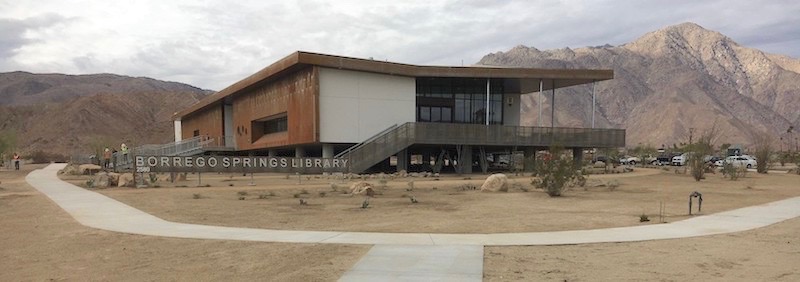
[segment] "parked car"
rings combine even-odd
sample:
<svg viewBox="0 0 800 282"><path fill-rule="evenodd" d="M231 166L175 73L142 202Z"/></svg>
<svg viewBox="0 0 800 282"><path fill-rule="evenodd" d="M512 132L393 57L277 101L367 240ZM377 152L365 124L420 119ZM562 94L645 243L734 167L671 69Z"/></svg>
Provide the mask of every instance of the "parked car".
<svg viewBox="0 0 800 282"><path fill-rule="evenodd" d="M674 156L679 155L680 154L674 153L663 153L665 154L660 154L656 159L655 161L651 162L651 164L656 165L664 166L665 165L670 165Z"/></svg>
<svg viewBox="0 0 800 282"><path fill-rule="evenodd" d="M641 163L641 158L633 156L624 156L619 159L619 163L625 165L636 165L637 163Z"/></svg>
<svg viewBox="0 0 800 282"><path fill-rule="evenodd" d="M672 157L671 164L674 166L682 166L686 164L686 160L687 161L689 156L688 153L686 153Z"/></svg>
<svg viewBox="0 0 800 282"><path fill-rule="evenodd" d="M753 168L757 166L757 160L751 156L745 155L739 156L731 156L727 157L723 160L719 160L715 162L715 166L722 166L726 163L730 163L735 167L740 167Z"/></svg>

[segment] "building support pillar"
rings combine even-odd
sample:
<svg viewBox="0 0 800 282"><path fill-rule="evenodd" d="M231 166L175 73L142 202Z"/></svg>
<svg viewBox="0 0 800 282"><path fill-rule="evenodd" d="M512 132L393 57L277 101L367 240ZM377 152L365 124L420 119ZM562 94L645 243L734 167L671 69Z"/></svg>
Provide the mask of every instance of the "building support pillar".
<svg viewBox="0 0 800 282"><path fill-rule="evenodd" d="M458 164L457 162L459 173L464 174L472 174L472 147L468 145L462 145L458 151L457 149L458 158Z"/></svg>
<svg viewBox="0 0 800 282"><path fill-rule="evenodd" d="M574 164L574 166L579 169L582 168L583 154L583 148L574 148L572 149Z"/></svg>
<svg viewBox="0 0 800 282"><path fill-rule="evenodd" d="M534 147L525 147L524 152L523 167L523 171L526 172L533 172L535 168L536 148Z"/></svg>
<svg viewBox="0 0 800 282"><path fill-rule="evenodd" d="M431 155L432 155L430 150L424 150L422 153L422 167L424 171L432 171L431 160Z"/></svg>
<svg viewBox="0 0 800 282"><path fill-rule="evenodd" d="M334 148L332 144L323 144L322 147L322 158L333 158L334 156Z"/></svg>
<svg viewBox="0 0 800 282"><path fill-rule="evenodd" d="M301 158L306 156L306 153L304 148L302 147L296 147L295 150L295 158Z"/></svg>
<svg viewBox="0 0 800 282"><path fill-rule="evenodd" d="M403 149L396 154L397 164L397 171L399 172L403 170L408 171L409 165L409 158L408 149Z"/></svg>

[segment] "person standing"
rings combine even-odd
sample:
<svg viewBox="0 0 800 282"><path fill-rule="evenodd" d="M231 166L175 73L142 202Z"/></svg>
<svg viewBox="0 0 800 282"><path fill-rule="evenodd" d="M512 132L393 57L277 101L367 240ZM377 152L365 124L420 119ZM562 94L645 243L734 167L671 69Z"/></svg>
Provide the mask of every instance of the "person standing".
<svg viewBox="0 0 800 282"><path fill-rule="evenodd" d="M122 154L123 158L122 162L124 163L128 163L128 148L126 144L124 143L122 143L120 147L120 151Z"/></svg>
<svg viewBox="0 0 800 282"><path fill-rule="evenodd" d="M20 168L20 156L19 154L15 152L13 155L13 161L15 166L15 170L19 170Z"/></svg>
<svg viewBox="0 0 800 282"><path fill-rule="evenodd" d="M103 154L104 162L104 167L105 169L109 169L110 167L110 163L112 155L112 153L111 151L107 146L104 150Z"/></svg>

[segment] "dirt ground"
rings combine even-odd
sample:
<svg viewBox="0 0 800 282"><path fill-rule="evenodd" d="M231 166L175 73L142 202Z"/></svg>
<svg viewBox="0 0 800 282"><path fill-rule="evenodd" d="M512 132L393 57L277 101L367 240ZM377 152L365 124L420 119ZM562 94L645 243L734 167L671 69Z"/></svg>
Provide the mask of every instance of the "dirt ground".
<svg viewBox="0 0 800 282"><path fill-rule="evenodd" d="M568 230L656 224L660 221L659 206L664 205L663 221L670 222L688 218L688 197L694 190L703 193L702 212L697 213L697 202L694 203L694 214L709 214L764 203L800 195L799 176L784 174L760 175L754 172L737 181L726 180L719 174L709 174L706 180L697 183L689 174L677 174L672 170L638 168L632 173L589 176L587 188L576 187L564 193L563 197L552 198L530 185L531 177L511 177L515 183L508 193L488 193L477 190L464 190L465 185L480 187L485 176L473 175L466 181L463 176L448 175L440 178L397 178L387 180L385 189L377 178L365 180L379 187L367 210L360 208L365 196L342 194L354 182L316 176L299 176L289 176L278 174L255 175L250 186L251 178L240 174L202 174L199 186L196 175L189 175L186 181L173 183L158 181L162 188L137 189L133 188L96 189L101 193L170 221L214 225L276 229L379 232L482 233L526 232ZM615 189L594 186L611 182L620 183ZM651 222L640 223L641 214L647 215ZM298 198L305 198L309 205L301 205ZM409 200L412 195L420 202L415 204ZM335 192L331 187L331 182L338 186ZM413 181L413 190L408 184Z"/></svg>
<svg viewBox="0 0 800 282"><path fill-rule="evenodd" d="M668 222L686 218L687 195L693 190L702 191L704 198L703 213L710 213L798 195L800 176L780 174L760 175L753 173L738 181L723 180L717 174L698 184L689 176L658 170L639 170L631 174L594 176L594 183L616 179L621 185L612 192L607 187L575 188L565 193L565 197L552 199L536 189L526 193L519 189L503 194L460 191L455 188L465 182L479 184L479 179L467 180L454 176L443 177L439 181L415 179L415 189L408 191L407 179L390 181L366 210L358 208L363 198L344 196L331 191L329 179L302 178L301 182L278 175L256 175L255 186L248 186L250 177L219 175L217 181L204 174L202 183L213 187L197 187L197 178L177 184L193 187L130 189L111 188L99 191L169 220L214 224L211 220L231 226L271 226L269 221L301 219L312 223L273 225L299 228L325 227L334 230L365 226L370 228L356 230L402 230L464 232L471 230L526 230L531 231L593 228L588 226L637 225L640 213L644 212L657 220L658 202L666 202ZM0 171L0 254L4 261L0 266L0 281L39 280L243 280L334 281L354 265L371 247L358 245L287 244L163 238L107 232L81 226L51 201L24 182L24 176L32 167L27 165L22 172ZM575 281L640 280L800 281L800 232L800 219L795 219L747 232L676 240L560 246L485 247L484 281L537 281L542 280ZM311 206L300 206L293 194L306 188ZM485 227L460 227L445 220L457 220L464 225L480 222ZM422 202L413 206L402 193L413 193ZM528 222L529 217L540 222L515 228L512 221ZM270 191L277 195L258 200L258 195ZM348 223L347 216L356 218L366 224ZM248 192L244 200L238 200L240 190ZM403 223L421 226L404 230ZM334 223L312 218L325 216ZM528 178L517 178L517 182L527 184ZM321 198L318 192L324 190L329 194ZM484 213L499 217L488 220ZM409 203L391 205L396 200Z"/></svg>
<svg viewBox="0 0 800 282"><path fill-rule="evenodd" d="M312 244L289 244L165 238L124 234L93 229L81 225L46 197L25 183L24 177L31 169L42 166L24 166L20 172L0 170L0 259L0 281L162 281L166 280L201 281L222 281L226 280L249 281L334 281L352 267L371 247L363 245Z"/></svg>

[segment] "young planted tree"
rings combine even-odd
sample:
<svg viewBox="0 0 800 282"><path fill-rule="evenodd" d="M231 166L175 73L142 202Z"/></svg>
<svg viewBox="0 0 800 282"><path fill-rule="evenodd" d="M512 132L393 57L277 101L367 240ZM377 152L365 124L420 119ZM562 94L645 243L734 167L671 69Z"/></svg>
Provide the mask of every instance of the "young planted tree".
<svg viewBox="0 0 800 282"><path fill-rule="evenodd" d="M708 168L709 164L706 163L706 156L710 155L714 152L713 145L717 138L719 137L720 133L716 126L715 122L712 127L703 132L696 142L687 146L687 152L690 152L687 162L691 170L691 174L696 181L699 181L705 178L705 173Z"/></svg>
<svg viewBox="0 0 800 282"><path fill-rule="evenodd" d="M770 167L772 151L773 151L770 139L766 135L762 135L756 142L755 157L757 161L756 168L758 173L766 173Z"/></svg>
<svg viewBox="0 0 800 282"><path fill-rule="evenodd" d="M532 183L536 188L544 189L547 194L552 197L556 197L561 196L562 192L567 188L570 182L579 181L582 176L579 169L575 165L573 158L565 155L562 147L552 147L548 150L550 154L536 160L534 175L540 177Z"/></svg>

